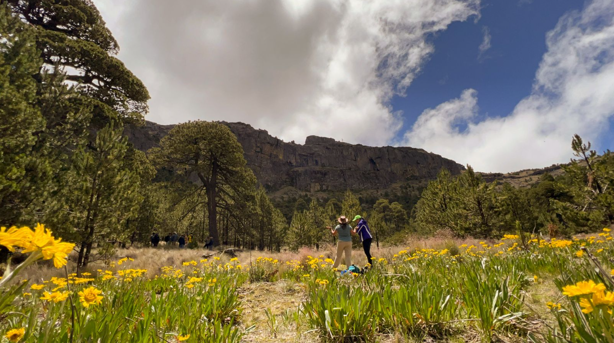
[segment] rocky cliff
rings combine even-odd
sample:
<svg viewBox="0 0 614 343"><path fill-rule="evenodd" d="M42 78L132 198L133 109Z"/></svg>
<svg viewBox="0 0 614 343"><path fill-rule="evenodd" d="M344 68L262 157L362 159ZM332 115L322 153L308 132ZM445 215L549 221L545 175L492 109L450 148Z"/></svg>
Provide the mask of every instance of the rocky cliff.
<svg viewBox="0 0 614 343"><path fill-rule="evenodd" d="M305 144L288 143L270 135L267 131L255 129L249 125L241 123L225 123L237 137L244 150L247 164L254 172L261 184L271 193L289 186L304 192L356 190L355 191L387 189L396 183L404 181L422 181L434 178L442 168L446 168L454 174L460 173L464 168L453 161L420 149L405 147L372 147L338 142L333 139L314 136L307 137ZM158 145L159 141L172 129L172 125L159 125L148 121L143 127L127 127L126 134L136 148L144 151Z"/></svg>

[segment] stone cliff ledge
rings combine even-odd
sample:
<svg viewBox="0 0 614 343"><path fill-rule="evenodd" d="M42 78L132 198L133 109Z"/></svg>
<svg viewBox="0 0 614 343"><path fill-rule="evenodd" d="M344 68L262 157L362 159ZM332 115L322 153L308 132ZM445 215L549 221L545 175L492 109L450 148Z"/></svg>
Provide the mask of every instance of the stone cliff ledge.
<svg viewBox="0 0 614 343"><path fill-rule="evenodd" d="M348 189L355 191L385 189L396 183L408 180L427 180L435 178L441 168L447 168L452 174L458 174L465 168L456 162L422 150L408 147L373 147L339 142L331 138L315 136L308 136L304 145L285 142L270 135L267 131L255 129L250 125L242 123L225 123L236 136L243 148L248 167L252 169L260 182L268 191L273 192L289 186L305 192L328 191L344 191ZM160 140L172 129L173 125L161 125L149 122L143 126L126 128L125 133L136 148L145 151L159 144Z"/></svg>

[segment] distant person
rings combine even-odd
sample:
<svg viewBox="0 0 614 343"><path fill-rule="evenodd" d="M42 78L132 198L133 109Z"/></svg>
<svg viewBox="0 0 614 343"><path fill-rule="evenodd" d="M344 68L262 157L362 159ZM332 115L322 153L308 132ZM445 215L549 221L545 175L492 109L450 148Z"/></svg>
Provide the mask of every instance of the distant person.
<svg viewBox="0 0 614 343"><path fill-rule="evenodd" d="M167 245L170 241L170 236L171 238L170 234L167 234L164 238L164 241Z"/></svg>
<svg viewBox="0 0 614 343"><path fill-rule="evenodd" d="M210 236L207 240L207 241L204 247L206 248L204 249L211 249L213 246L213 238L211 237Z"/></svg>
<svg viewBox="0 0 614 343"><path fill-rule="evenodd" d="M176 232L175 232L171 235L170 239L171 245L175 245L176 241L177 242L179 237L178 236Z"/></svg>
<svg viewBox="0 0 614 343"><path fill-rule="evenodd" d="M341 257L344 252L345 254L345 261L347 267L351 266L352 242L351 236L353 233L352 228L347 221L347 218L344 216L340 216L337 220L339 224L334 229L330 229L332 234L338 236L337 251L336 257L333 265L333 269L336 269L339 265L341 261Z"/></svg>
<svg viewBox="0 0 614 343"><path fill-rule="evenodd" d="M353 220L353 222L359 221L355 227L354 232L359 235L362 242L363 248L367 259L367 263L372 264L372 257L370 253L370 249L373 237L371 233L368 225L366 220L359 215L356 215Z"/></svg>
<svg viewBox="0 0 614 343"><path fill-rule="evenodd" d="M183 235L178 238L179 248L184 248L186 244L186 240L185 235Z"/></svg>
<svg viewBox="0 0 614 343"><path fill-rule="evenodd" d="M153 247L157 247L160 241L160 238L157 232L154 232L151 237L150 240Z"/></svg>

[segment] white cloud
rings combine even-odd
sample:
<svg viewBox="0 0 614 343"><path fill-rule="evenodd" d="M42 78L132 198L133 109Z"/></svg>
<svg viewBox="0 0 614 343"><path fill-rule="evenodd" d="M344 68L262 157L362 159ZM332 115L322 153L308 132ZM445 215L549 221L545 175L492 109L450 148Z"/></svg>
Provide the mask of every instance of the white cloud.
<svg viewBox="0 0 614 343"><path fill-rule="evenodd" d="M491 36L489 28L486 26L484 26L482 32L483 30L483 40L479 47L478 48L478 60L482 60L485 58L484 53L491 48Z"/></svg>
<svg viewBox="0 0 614 343"><path fill-rule="evenodd" d="M94 0L122 47L120 57L147 85L152 96L148 119L160 123L176 123L193 119L243 121L288 140L302 142L307 135L313 134L368 144L386 144L395 136L402 122L387 104L391 96L405 91L434 49L427 39L430 34L443 30L452 22L466 20L469 16L478 14L480 0L442 0L438 1L408 0L371 1L355 0L239 0L235 1L201 0L169 1L165 0Z"/></svg>
<svg viewBox="0 0 614 343"><path fill-rule="evenodd" d="M462 163L469 163L478 170L506 172L564 162L571 157L570 142L573 134L577 133L587 140L595 141L600 135L607 131L608 121L614 114L614 8L610 0L593 0L583 11L570 13L561 18L555 29L546 34L547 50L536 73L536 78L531 94L520 102L509 116L488 118L481 121L476 121L477 103L477 92L467 89L459 99L452 100L424 112L405 136L404 144L420 147L438 153ZM459 124L466 124L464 130L458 129Z"/></svg>

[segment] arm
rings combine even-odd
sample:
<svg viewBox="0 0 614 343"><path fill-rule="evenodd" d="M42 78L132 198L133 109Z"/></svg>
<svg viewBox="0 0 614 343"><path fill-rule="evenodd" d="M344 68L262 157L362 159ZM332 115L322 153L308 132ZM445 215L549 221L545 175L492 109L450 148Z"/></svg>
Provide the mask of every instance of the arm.
<svg viewBox="0 0 614 343"><path fill-rule="evenodd" d="M354 229L354 233L358 234L363 228L363 227L359 225Z"/></svg>

